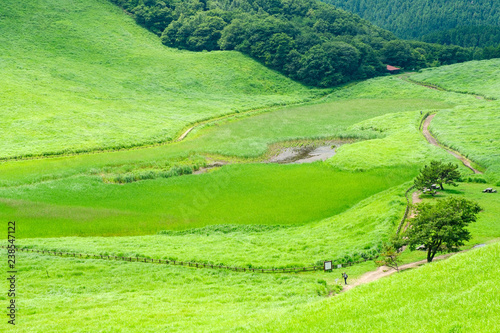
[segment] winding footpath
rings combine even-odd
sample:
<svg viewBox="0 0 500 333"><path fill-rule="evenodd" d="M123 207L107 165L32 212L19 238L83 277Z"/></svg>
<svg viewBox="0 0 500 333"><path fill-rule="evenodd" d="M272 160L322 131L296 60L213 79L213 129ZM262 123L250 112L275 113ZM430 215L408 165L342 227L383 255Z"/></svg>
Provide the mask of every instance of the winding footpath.
<svg viewBox="0 0 500 333"><path fill-rule="evenodd" d="M342 293L354 288L354 287L374 281L393 274L397 272L395 269L385 266L381 266L375 270L366 273L357 279L353 279L354 282L343 286L343 288L340 293ZM427 260L423 260L414 262L403 265L399 267L400 271L418 267L427 264ZM470 250L464 250L459 252L453 253L449 253L435 257L434 260L435 261L446 259L454 254L468 251Z"/></svg>
<svg viewBox="0 0 500 333"><path fill-rule="evenodd" d="M472 162L462 155L439 143L432 135L429 130L429 126L436 114L433 114L426 117L423 123L422 130L423 135L429 143L446 151L453 156L458 159L468 168L476 174L481 174L483 173L472 166ZM397 271L386 266L381 266L375 270L366 273L357 279L353 279L354 282L343 286L343 288L340 293L342 293L354 288L357 286L371 282L393 274ZM409 79L407 75L399 76L399 78L407 82L425 87L431 89L441 91L446 91L443 89L435 86L423 84ZM428 260L422 260L415 262L406 264L399 267L400 271L417 267L426 264ZM421 201L419 197L419 192L414 192L412 195L412 202L417 203ZM450 253L435 257L435 260L443 260L457 253ZM485 99L483 96L477 95L473 95L479 99ZM404 230L406 231L409 223L405 223ZM409 217L413 217L415 212L412 212ZM333 291L327 296L334 296ZM459 253L469 251L469 249L458 252ZM484 246L484 244L474 246L477 247Z"/></svg>
<svg viewBox="0 0 500 333"><path fill-rule="evenodd" d="M356 279L351 279L354 281L346 285L343 285L343 289L339 293L343 293L352 289L360 285L375 281L387 276L389 276L397 272L395 269L385 266L380 266L376 270L365 273L360 278ZM473 246L472 248L453 253L449 253L434 257L433 263L434 262L446 259L456 254L461 253L467 252L476 248L487 246L484 243ZM427 260L422 260L406 264L400 266L399 269L401 271L414 268L425 265L427 264ZM332 292L327 296L329 297L339 295ZM495 242L499 241L500 239L496 239Z"/></svg>
<svg viewBox="0 0 500 333"><path fill-rule="evenodd" d="M445 150L456 158L460 160L465 166L471 170L476 174L481 174L483 173L476 169L472 166L472 162L465 157L452 150L445 146L441 144L433 137L428 128L432 120L435 116L435 113L427 117L424 122L422 128L422 132L425 137L429 143L437 147L441 148Z"/></svg>

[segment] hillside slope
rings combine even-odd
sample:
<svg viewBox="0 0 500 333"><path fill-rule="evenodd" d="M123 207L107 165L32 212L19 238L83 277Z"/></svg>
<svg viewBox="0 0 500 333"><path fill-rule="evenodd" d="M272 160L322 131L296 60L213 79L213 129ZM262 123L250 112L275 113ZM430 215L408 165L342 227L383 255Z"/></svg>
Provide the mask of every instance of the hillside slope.
<svg viewBox="0 0 500 333"><path fill-rule="evenodd" d="M292 311L259 326L259 330L281 332L285 331L304 332L315 332L336 331L359 332L497 332L500 319L499 284L500 269L498 265L498 259L500 255L500 242L468 253L459 254L444 261L431 264L370 283L325 301L297 307Z"/></svg>
<svg viewBox="0 0 500 333"><path fill-rule="evenodd" d="M5 0L0 7L0 115L0 157L78 150L90 150L100 147L121 147L168 140L189 123L212 116L277 104L296 102L313 97L314 92L236 52L193 53L164 47L156 36L137 26L133 20L112 4L103 0L44 0L33 2Z"/></svg>
<svg viewBox="0 0 500 333"><path fill-rule="evenodd" d="M267 66L310 86L329 87L350 81L363 79L386 74L386 63L414 70L420 68L473 60L473 51L455 46L451 47L421 42L416 44L398 41L393 34L376 26L354 14L316 0L276 0L271 2L264 0L241 0L237 1L215 0L170 1L152 0L141 2L134 0L110 0L128 12L141 25L160 36L164 45L195 51L210 50L237 50L253 58Z"/></svg>

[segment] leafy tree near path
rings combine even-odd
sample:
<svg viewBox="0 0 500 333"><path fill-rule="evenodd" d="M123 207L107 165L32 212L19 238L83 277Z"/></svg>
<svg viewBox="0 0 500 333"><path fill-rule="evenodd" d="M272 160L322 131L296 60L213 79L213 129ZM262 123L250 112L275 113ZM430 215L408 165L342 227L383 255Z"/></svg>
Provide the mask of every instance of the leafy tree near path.
<svg viewBox="0 0 500 333"><path fill-rule="evenodd" d="M408 243L411 250L415 250L416 246L423 244L427 251L427 261L431 262L437 252L450 252L457 251L459 246L463 245L465 241L470 240L470 233L466 228L469 223L476 221L476 216L481 210L480 206L475 202L461 198L450 197L439 201L435 204L421 203L416 206L418 214L414 218L410 219L410 227L407 232Z"/></svg>
<svg viewBox="0 0 500 333"><path fill-rule="evenodd" d="M415 178L414 182L415 188L416 188L422 191L431 189L430 193L433 195L436 193L431 188L433 184L439 184L441 190L444 190L443 184L457 186L456 181L458 181L461 176L457 165L452 163L445 164L439 161L431 161L430 165L426 165L421 171L419 175Z"/></svg>

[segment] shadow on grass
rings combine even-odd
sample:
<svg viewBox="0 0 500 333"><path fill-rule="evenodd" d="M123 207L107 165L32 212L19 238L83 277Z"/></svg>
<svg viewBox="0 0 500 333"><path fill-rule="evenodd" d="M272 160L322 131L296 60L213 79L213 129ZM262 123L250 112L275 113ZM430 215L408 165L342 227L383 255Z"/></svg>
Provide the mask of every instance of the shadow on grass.
<svg viewBox="0 0 500 333"><path fill-rule="evenodd" d="M442 192L444 192L448 194L465 194L465 191L457 189L446 189Z"/></svg>

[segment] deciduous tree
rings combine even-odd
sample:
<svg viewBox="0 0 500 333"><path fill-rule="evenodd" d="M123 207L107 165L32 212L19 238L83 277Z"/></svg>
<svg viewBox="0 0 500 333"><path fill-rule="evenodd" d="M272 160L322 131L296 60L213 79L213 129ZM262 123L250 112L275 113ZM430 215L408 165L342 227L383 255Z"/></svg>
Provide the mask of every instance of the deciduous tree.
<svg viewBox="0 0 500 333"><path fill-rule="evenodd" d="M434 204L426 203L421 203L416 206L417 214L414 218L410 219L410 227L407 232L408 243L412 251L419 245L423 244L427 252L427 261L431 262L437 252L448 252L457 251L459 246L470 239L470 233L466 228L470 222L476 222L476 217L481 209L479 205L472 201L462 198L449 197Z"/></svg>

